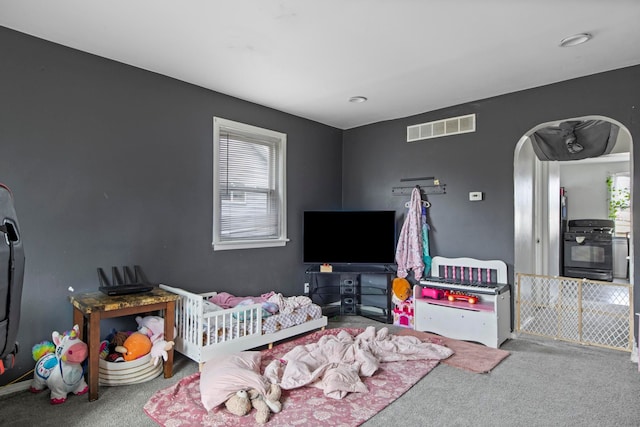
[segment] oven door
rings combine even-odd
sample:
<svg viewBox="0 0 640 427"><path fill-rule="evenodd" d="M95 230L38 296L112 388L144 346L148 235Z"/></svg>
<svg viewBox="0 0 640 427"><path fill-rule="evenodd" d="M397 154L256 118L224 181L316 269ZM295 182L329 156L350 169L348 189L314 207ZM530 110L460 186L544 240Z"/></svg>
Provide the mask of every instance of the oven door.
<svg viewBox="0 0 640 427"><path fill-rule="evenodd" d="M564 267L574 269L589 269L610 271L613 267L613 261L612 236L609 234L591 234L581 235L578 233L570 233L565 233L564 240Z"/></svg>

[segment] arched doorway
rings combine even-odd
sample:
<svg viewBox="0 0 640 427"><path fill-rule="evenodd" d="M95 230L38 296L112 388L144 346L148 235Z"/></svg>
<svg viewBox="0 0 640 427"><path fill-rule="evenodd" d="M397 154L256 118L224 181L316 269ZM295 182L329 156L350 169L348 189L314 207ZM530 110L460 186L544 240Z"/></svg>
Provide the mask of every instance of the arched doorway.
<svg viewBox="0 0 640 427"><path fill-rule="evenodd" d="M536 274L559 275L561 210L559 194L561 185L560 174L562 164L572 162L556 161L542 161L535 155L531 139L533 133L545 127L556 126L559 122L547 122L532 128L522 137L515 148L514 161L514 195L515 253L514 260L515 272ZM612 119L600 116L587 116L565 120L605 120L619 127L617 141L610 154L587 160L605 162L618 159L627 163L632 183L632 141L630 133L624 125ZM629 277L633 277L633 248L630 246L630 272ZM633 200L629 210L633 211ZM607 182L602 182L603 188ZM607 202L602 200L603 205Z"/></svg>
<svg viewBox="0 0 640 427"><path fill-rule="evenodd" d="M562 249L563 221L560 191L568 169L577 170L579 165L585 175L585 183L592 179L598 179L585 185L589 191L594 191L591 201L601 209L596 213L583 213L576 202L571 203L571 190L569 194L569 206L568 219L585 218L595 216L608 218L607 205L607 181L604 175L598 178L598 171L608 171L615 162L628 171L630 182L633 183L632 150L632 141L630 133L625 126L613 119L601 116L587 116L543 123L529 130L518 142L514 155L514 272L519 273L548 276L563 276L562 265ZM595 156L581 160L561 160L549 161L540 159L539 146L534 148L537 132L549 128L559 128L561 124L592 121L604 121L618 128L615 144L608 154ZM633 279L633 251L632 240L633 226L628 229L628 268L626 276L631 283ZM628 211L633 209L632 200Z"/></svg>

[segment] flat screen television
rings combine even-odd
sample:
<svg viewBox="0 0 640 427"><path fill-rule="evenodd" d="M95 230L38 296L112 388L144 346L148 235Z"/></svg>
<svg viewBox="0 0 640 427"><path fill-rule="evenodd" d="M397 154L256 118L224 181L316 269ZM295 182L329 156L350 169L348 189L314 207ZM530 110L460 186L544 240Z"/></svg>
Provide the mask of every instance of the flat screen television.
<svg viewBox="0 0 640 427"><path fill-rule="evenodd" d="M303 262L307 264L382 264L386 265L395 263L396 235L396 228L395 211L380 210L370 211L305 211L303 221Z"/></svg>

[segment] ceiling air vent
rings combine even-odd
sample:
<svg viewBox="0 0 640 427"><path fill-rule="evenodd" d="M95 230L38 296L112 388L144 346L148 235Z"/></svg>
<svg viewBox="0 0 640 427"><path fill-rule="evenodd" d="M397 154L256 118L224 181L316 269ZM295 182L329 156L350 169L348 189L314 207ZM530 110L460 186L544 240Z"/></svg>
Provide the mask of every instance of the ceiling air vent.
<svg viewBox="0 0 640 427"><path fill-rule="evenodd" d="M471 114L469 115L461 116L410 126L407 127L407 142L412 142L420 140L440 137L472 132L475 132L475 127L476 121L475 114Z"/></svg>

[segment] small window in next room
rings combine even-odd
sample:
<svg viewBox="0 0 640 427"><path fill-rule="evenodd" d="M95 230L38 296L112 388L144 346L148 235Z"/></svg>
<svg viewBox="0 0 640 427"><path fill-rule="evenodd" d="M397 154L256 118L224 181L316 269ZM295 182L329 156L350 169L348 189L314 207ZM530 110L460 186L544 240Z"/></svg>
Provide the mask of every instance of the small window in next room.
<svg viewBox="0 0 640 427"><path fill-rule="evenodd" d="M610 174L607 178L609 213L609 218L615 221L615 235L626 236L631 230L631 181L629 171Z"/></svg>
<svg viewBox="0 0 640 427"><path fill-rule="evenodd" d="M284 246L288 240L286 230L286 169L286 134L220 118L214 116L213 230L213 250L239 249Z"/></svg>

